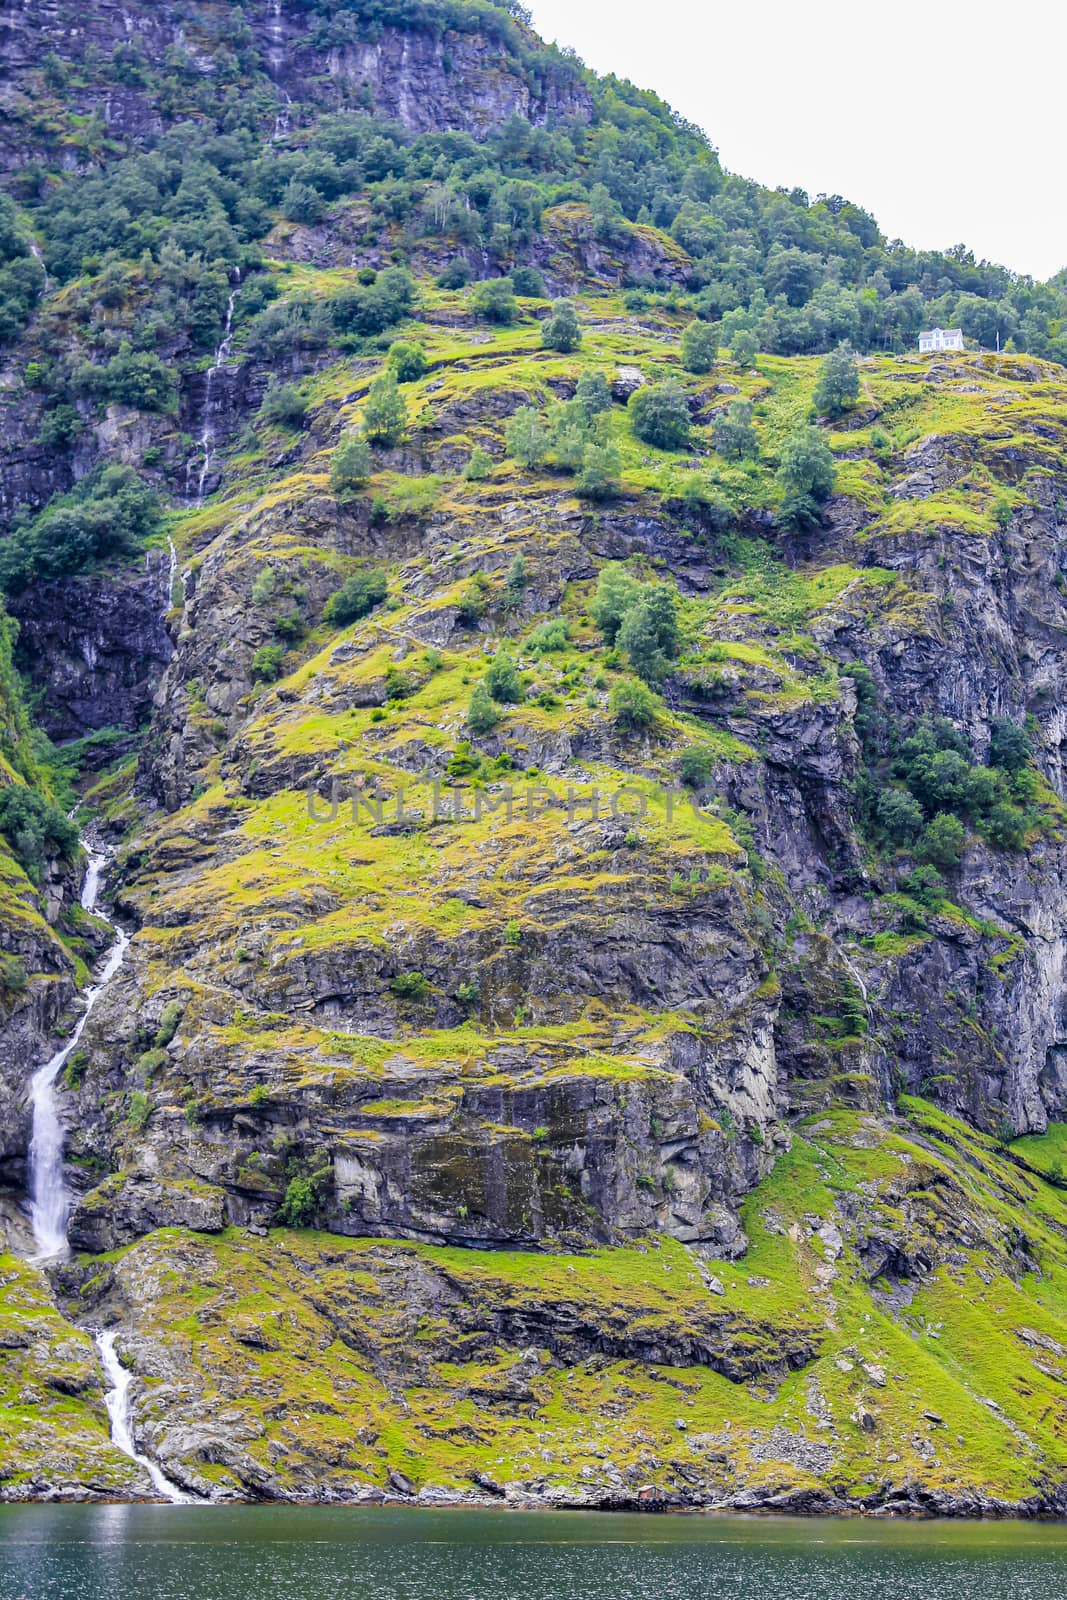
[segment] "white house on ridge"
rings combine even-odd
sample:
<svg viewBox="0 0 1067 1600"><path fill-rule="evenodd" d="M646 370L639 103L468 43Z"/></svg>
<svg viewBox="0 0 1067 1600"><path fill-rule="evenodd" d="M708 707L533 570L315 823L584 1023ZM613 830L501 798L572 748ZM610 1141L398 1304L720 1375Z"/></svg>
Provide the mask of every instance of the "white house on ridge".
<svg viewBox="0 0 1067 1600"><path fill-rule="evenodd" d="M961 350L965 349L963 336L961 328L945 329L936 327L928 331L921 331L919 335L919 352L932 352L950 350Z"/></svg>

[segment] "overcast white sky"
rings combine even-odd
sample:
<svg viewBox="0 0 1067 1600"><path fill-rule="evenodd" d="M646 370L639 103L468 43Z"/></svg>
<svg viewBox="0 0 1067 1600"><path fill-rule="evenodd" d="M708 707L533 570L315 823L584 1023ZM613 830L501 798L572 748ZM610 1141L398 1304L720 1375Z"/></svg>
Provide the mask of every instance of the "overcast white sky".
<svg viewBox="0 0 1067 1600"><path fill-rule="evenodd" d="M994 6L989 0L900 0L875 6L868 0L745 0L716 5L697 0L527 0L538 32L574 48L588 65L654 90L706 131L728 169L766 184L844 195L874 213L886 233L916 247L941 248L965 241L977 255L1044 279L1067 265L1067 199L1064 192L1064 78L1067 12L1061 0L1018 0Z"/></svg>

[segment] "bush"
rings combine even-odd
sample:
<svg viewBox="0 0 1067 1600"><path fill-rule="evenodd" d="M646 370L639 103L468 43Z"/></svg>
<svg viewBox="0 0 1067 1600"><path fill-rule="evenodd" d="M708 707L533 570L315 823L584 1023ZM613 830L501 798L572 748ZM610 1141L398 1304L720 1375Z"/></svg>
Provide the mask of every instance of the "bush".
<svg viewBox="0 0 1067 1600"><path fill-rule="evenodd" d="M307 415L307 404L297 388L291 384L280 384L271 376L259 413L260 419L271 425L294 429L302 427Z"/></svg>
<svg viewBox="0 0 1067 1600"><path fill-rule="evenodd" d="M166 413L177 409L177 389L172 371L162 359L153 352L135 351L125 341L118 352L104 367L83 363L74 368L71 379L72 388L78 393L95 395L106 401L122 404L149 412Z"/></svg>
<svg viewBox="0 0 1067 1600"><path fill-rule="evenodd" d="M251 664L252 677L262 682L273 683L281 677L286 651L284 645L273 644L262 646L254 653Z"/></svg>
<svg viewBox="0 0 1067 1600"><path fill-rule="evenodd" d="M525 690L521 677L513 659L505 650L499 649L487 667L484 679L485 688L495 702L507 704L519 704L525 699Z"/></svg>
<svg viewBox="0 0 1067 1600"><path fill-rule="evenodd" d="M101 560L131 556L158 532L163 524L158 496L129 467L111 466L90 475L69 494L55 498L29 525L16 526L0 544L0 586L6 593L18 593L34 580L54 578L85 570Z"/></svg>
<svg viewBox="0 0 1067 1600"><path fill-rule="evenodd" d="M755 333L741 328L733 335L731 347L731 357L738 366L749 369L753 364L759 349L759 343Z"/></svg>
<svg viewBox="0 0 1067 1600"><path fill-rule="evenodd" d="M375 567L351 574L329 598L324 609L324 620L332 626L344 627L368 614L387 597L388 581L384 569Z"/></svg>
<svg viewBox="0 0 1067 1600"><path fill-rule="evenodd" d="M905 877L900 885L903 891L925 909L934 912L939 911L945 899L943 878L933 865L924 865L918 867Z"/></svg>
<svg viewBox="0 0 1067 1600"><path fill-rule="evenodd" d="M369 441L387 447L393 447L401 442L406 432L407 424L407 411L405 402L399 391L397 378L394 372L386 370L371 385L362 415L363 431Z"/></svg>
<svg viewBox="0 0 1067 1600"><path fill-rule="evenodd" d="M479 572L473 576L463 591L457 604L457 620L465 627L475 627L485 614L488 605L489 587L488 581L483 573Z"/></svg>
<svg viewBox="0 0 1067 1600"><path fill-rule="evenodd" d="M317 1200L312 1180L304 1176L296 1176L289 1180L283 1202L278 1212L278 1221L283 1225L298 1228L310 1227L314 1220L317 1208Z"/></svg>
<svg viewBox="0 0 1067 1600"><path fill-rule="evenodd" d="M473 733L480 736L490 732L500 719L500 713L494 701L483 683L479 683L473 688L468 710L468 723Z"/></svg>
<svg viewBox="0 0 1067 1600"><path fill-rule="evenodd" d="M678 650L677 604L674 588L664 582L642 586L634 602L627 611L618 635L618 644L626 653L635 672L648 684L661 681Z"/></svg>
<svg viewBox="0 0 1067 1600"><path fill-rule="evenodd" d="M493 461L486 451L480 447L475 447L463 471L463 479L468 482L480 482L485 480L493 469Z"/></svg>
<svg viewBox="0 0 1067 1600"><path fill-rule="evenodd" d="M917 852L921 859L943 870L950 870L959 865L966 838L966 831L959 819L947 812L939 812L928 823L920 839Z"/></svg>
<svg viewBox="0 0 1067 1600"><path fill-rule="evenodd" d="M595 594L591 604L591 613L596 624L601 630L608 644L613 645L627 613L636 601L641 587L637 580L623 567L617 563L610 563L602 569Z"/></svg>
<svg viewBox="0 0 1067 1600"><path fill-rule="evenodd" d="M0 993L7 999L14 999L24 993L28 985L28 975L25 962L21 957L7 953L0 953ZM70 1069L68 1062L68 1074Z"/></svg>
<svg viewBox="0 0 1067 1600"><path fill-rule="evenodd" d="M535 268L527 266L514 269L510 275L512 286L516 295L531 298L543 298L545 294L545 285L541 272Z"/></svg>
<svg viewBox="0 0 1067 1600"><path fill-rule="evenodd" d="M591 417L610 411L613 403L611 389L602 373L591 370L585 370L578 381L575 399L585 412Z"/></svg>
<svg viewBox="0 0 1067 1600"><path fill-rule="evenodd" d="M1025 811L1005 801L993 805L984 821L984 831L992 843L999 848L1009 850L1019 850L1023 846L1030 821Z"/></svg>
<svg viewBox="0 0 1067 1600"><path fill-rule="evenodd" d="M875 807L878 824L893 842L906 845L914 842L923 827L924 817L922 807L914 797L905 790L889 786L879 794Z"/></svg>
<svg viewBox="0 0 1067 1600"><path fill-rule="evenodd" d="M0 790L0 832L31 879L38 881L46 860L57 856L68 861L73 860L78 850L78 831L62 810L35 790L20 784L12 784Z"/></svg>
<svg viewBox="0 0 1067 1600"><path fill-rule="evenodd" d="M427 368L425 353L421 345L405 340L392 343L388 353L387 364L395 375L399 384L417 381L425 375Z"/></svg>
<svg viewBox="0 0 1067 1600"><path fill-rule="evenodd" d="M622 458L616 447L610 443L591 443L586 446L582 454L581 463L575 482L575 492L579 497L599 501L614 498L621 492Z"/></svg>
<svg viewBox="0 0 1067 1600"><path fill-rule="evenodd" d="M1033 754L1031 742L1024 726L1015 723L1009 719L999 718L992 723L990 744L987 758L990 766L999 768L1013 774L1025 767L1031 759Z"/></svg>
<svg viewBox="0 0 1067 1600"><path fill-rule="evenodd" d="M833 455L825 437L819 429L811 426L801 426L788 436L783 447L778 474L779 481L787 493L809 497L817 503L828 497L833 488L835 468Z"/></svg>
<svg viewBox="0 0 1067 1600"><path fill-rule="evenodd" d="M512 281L508 278L497 278L480 282L474 289L470 303L473 314L480 319L503 325L510 324L514 319L517 310Z"/></svg>
<svg viewBox="0 0 1067 1600"><path fill-rule="evenodd" d="M371 456L369 444L359 433L349 433L343 437L333 453L330 470L330 488L337 499L343 503L354 498L367 482L371 469Z"/></svg>
<svg viewBox="0 0 1067 1600"><path fill-rule="evenodd" d="M423 1001L430 991L429 980L419 971L413 971L397 973L390 982L390 989L394 996L402 1000Z"/></svg>
<svg viewBox="0 0 1067 1600"><path fill-rule="evenodd" d="M635 391L628 402L628 411L635 436L646 443L665 450L681 450L689 447L691 435L690 417L686 397L679 385L672 381L660 384L643 386Z"/></svg>
<svg viewBox="0 0 1067 1600"><path fill-rule="evenodd" d="M154 1049L165 1050L173 1040L175 1036L183 1015L184 1008L181 1002L177 1000L172 1000L166 1004L161 1015L160 1025L153 1040Z"/></svg>
<svg viewBox="0 0 1067 1600"><path fill-rule="evenodd" d="M718 339L716 333L708 323L695 319L687 325L683 333L681 345L683 365L688 372L701 375L710 372L715 363L718 353Z"/></svg>
<svg viewBox="0 0 1067 1600"><path fill-rule="evenodd" d="M679 774L682 782L689 788L700 789L706 786L711 777L713 769L713 755L706 747L692 746L683 751L679 761Z"/></svg>
<svg viewBox="0 0 1067 1600"><path fill-rule="evenodd" d="M555 618L541 624L532 632L527 641L526 647L532 654L539 655L561 651L567 648L569 640L569 626L564 618Z"/></svg>
<svg viewBox="0 0 1067 1600"><path fill-rule="evenodd" d="M618 727L630 731L647 729L654 724L657 712L657 699L642 681L627 678L619 680L612 688L609 698L609 710Z"/></svg>
<svg viewBox="0 0 1067 1600"><path fill-rule="evenodd" d="M544 348L564 353L570 353L578 349L581 343L581 332L574 307L569 300L554 301L552 314L542 325L542 344Z"/></svg>
<svg viewBox="0 0 1067 1600"><path fill-rule="evenodd" d="M139 1130L144 1128L149 1118L151 1107L149 1098L146 1092L142 1090L134 1090L131 1095L127 1115L127 1123L133 1128Z"/></svg>

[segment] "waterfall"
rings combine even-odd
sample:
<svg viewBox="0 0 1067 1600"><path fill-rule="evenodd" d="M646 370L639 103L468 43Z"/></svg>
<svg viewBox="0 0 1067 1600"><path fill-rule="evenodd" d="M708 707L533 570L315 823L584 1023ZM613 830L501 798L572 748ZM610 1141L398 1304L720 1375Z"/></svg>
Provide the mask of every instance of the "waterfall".
<svg viewBox="0 0 1067 1600"><path fill-rule="evenodd" d="M57 1079L77 1047L96 1002L121 965L129 945L129 935L104 916L116 937L95 984L86 991L84 1010L70 1039L31 1079L32 1134L29 1154L31 1219L37 1250L37 1261L68 1254L67 1228L70 1200L63 1173L64 1130L59 1118L55 1087ZM81 894L81 905L88 913L100 916L96 909L102 874L109 859L107 854L88 849L88 866Z"/></svg>
<svg viewBox="0 0 1067 1600"><path fill-rule="evenodd" d="M116 1332L112 1330L94 1335L105 1376L111 1386L104 1398L110 1421L112 1442L122 1452L145 1469L157 1491L169 1501L176 1504L191 1504L194 1500L177 1487L150 1458L137 1451L132 1432L129 1401L129 1391L133 1375L122 1364L115 1349Z"/></svg>
<svg viewBox="0 0 1067 1600"><path fill-rule="evenodd" d="M212 365L207 372L204 409L204 428L199 442L202 453L202 463L197 486L196 503L202 506L206 481L211 469L214 451L215 430L211 419L212 409L212 393L216 376L231 354L233 338L232 329L236 300L241 281L240 270L236 268L233 279L234 285L228 299L223 339L215 353Z"/></svg>

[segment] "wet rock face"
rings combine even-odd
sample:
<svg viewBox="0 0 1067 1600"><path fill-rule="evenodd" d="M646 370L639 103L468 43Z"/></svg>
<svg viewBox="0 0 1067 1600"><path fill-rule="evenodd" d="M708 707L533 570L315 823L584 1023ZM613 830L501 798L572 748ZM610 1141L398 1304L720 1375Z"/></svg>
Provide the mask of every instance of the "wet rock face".
<svg viewBox="0 0 1067 1600"><path fill-rule="evenodd" d="M36 586L9 606L20 626L20 651L35 687L43 693L41 724L55 742L74 740L107 728L134 734L149 718L154 692L174 650L163 618L170 605L168 552L165 548L150 552L142 569L104 577L84 576ZM112 746L103 758L110 761L116 753Z"/></svg>

